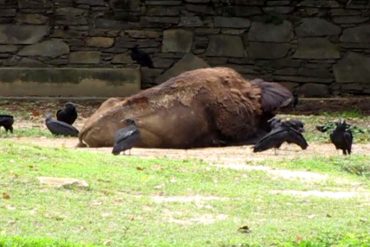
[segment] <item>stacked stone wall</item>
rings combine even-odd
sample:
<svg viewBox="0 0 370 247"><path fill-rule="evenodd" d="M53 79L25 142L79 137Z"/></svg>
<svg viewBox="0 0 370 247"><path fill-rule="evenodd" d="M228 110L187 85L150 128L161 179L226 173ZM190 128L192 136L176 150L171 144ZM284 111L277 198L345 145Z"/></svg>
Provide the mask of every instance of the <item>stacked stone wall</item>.
<svg viewBox="0 0 370 247"><path fill-rule="evenodd" d="M144 51L150 54L154 63L154 68L141 68L142 80L145 86L157 84L182 71L194 68L210 66L226 66L234 68L248 78L260 77L269 80L283 82L289 87L306 96L321 96L355 94L370 94L370 1L365 0L185 0L12 0L0 0L0 67L71 67L104 68L131 68L138 66L130 58L129 49L137 44Z"/></svg>

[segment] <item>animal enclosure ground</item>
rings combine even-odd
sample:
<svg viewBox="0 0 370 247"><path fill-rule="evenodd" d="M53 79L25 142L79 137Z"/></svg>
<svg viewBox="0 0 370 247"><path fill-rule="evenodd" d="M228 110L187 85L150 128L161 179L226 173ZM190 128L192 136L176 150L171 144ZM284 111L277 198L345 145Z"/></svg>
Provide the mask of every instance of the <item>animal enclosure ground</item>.
<svg viewBox="0 0 370 247"><path fill-rule="evenodd" d="M49 246L43 243L56 242L55 246L73 246L63 242L104 246L273 246L327 246L370 246L370 216L370 144L369 133L355 136L354 155L345 158L328 143L328 135L313 131L316 124L336 119L341 116L365 130L369 129L370 117L355 111L323 114L319 116L305 115L293 116L306 121L306 133L310 146L304 152L293 146L284 145L275 157L273 151L255 154L247 146L185 150L133 149L131 157L110 155L111 148L87 149L76 149L77 138L55 138L48 133L43 124L43 112L54 111L62 102L37 102L36 110L30 103L21 104L0 102L0 113L12 113L16 116L15 135L5 134L1 128L0 164L0 246L7 246L5 241L24 242L35 241L40 244L30 246ZM86 189L76 185L57 187L40 184L39 177L70 178L85 180L89 185ZM98 105L80 102L79 109L81 114L77 122L78 129ZM25 239L15 240L14 236L20 236ZM294 115L280 115L285 118L290 118Z"/></svg>

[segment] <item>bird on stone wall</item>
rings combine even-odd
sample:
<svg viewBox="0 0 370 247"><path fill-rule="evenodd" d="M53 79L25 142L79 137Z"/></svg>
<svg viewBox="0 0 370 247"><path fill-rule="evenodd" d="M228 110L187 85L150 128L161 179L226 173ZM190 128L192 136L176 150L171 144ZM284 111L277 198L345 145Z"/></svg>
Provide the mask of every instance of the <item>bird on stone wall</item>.
<svg viewBox="0 0 370 247"><path fill-rule="evenodd" d="M77 111L75 106L76 105L70 102L67 102L64 107L64 109L59 109L56 114L57 120L60 121L64 122L71 125L74 123L77 118Z"/></svg>
<svg viewBox="0 0 370 247"><path fill-rule="evenodd" d="M148 54L143 51L138 49L138 45L137 45L132 48L131 49L131 59L133 60L140 65L140 66L145 67L153 68L153 63L151 58Z"/></svg>
<svg viewBox="0 0 370 247"><path fill-rule="evenodd" d="M12 126L14 122L14 117L11 115L4 114L0 114L0 127L3 126L6 132L11 131L9 132L13 133L13 126Z"/></svg>
<svg viewBox="0 0 370 247"><path fill-rule="evenodd" d="M76 128L69 124L61 121L55 120L51 118L51 113L47 114L45 121L45 123L50 132L54 135L73 136L78 136L79 132Z"/></svg>
<svg viewBox="0 0 370 247"><path fill-rule="evenodd" d="M125 119L124 121L127 125L127 126L118 130L117 131L115 135L115 141L114 146L112 152L112 154L117 155L121 152L127 150L131 151L130 150L137 142L139 140L140 134L139 129L138 129L135 121L131 119Z"/></svg>
<svg viewBox="0 0 370 247"><path fill-rule="evenodd" d="M341 149L344 155L351 154L352 145L353 139L352 131L348 128L351 126L344 121L345 120L341 120L335 123L336 127L334 131L330 134L330 138L331 142L335 145L336 149Z"/></svg>

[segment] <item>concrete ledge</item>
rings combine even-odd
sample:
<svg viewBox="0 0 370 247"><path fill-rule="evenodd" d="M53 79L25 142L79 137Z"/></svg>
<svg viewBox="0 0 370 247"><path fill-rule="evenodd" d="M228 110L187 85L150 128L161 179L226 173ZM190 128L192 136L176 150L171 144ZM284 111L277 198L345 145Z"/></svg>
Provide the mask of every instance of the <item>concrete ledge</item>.
<svg viewBox="0 0 370 247"><path fill-rule="evenodd" d="M139 69L125 68L29 68L9 67L7 68L0 68L0 96L10 97L13 96L39 96L86 97L103 97L126 96L131 95L139 91L141 81Z"/></svg>

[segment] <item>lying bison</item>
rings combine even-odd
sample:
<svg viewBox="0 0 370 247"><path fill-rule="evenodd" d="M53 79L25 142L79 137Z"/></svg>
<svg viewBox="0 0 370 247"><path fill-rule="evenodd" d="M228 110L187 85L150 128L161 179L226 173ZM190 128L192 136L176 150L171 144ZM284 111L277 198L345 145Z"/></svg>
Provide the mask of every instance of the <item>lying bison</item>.
<svg viewBox="0 0 370 247"><path fill-rule="evenodd" d="M199 69L185 72L155 87L145 90L125 99L113 98L107 100L86 122L79 135L79 146L99 147L106 146L113 146L115 131L126 126L124 119L131 119L135 121L140 131L140 137L136 146L141 147L164 148L185 148L243 144L252 143L255 138L264 133L267 127L267 120L274 116L274 112L281 107L288 105L292 100L292 95L287 89L276 83L271 83L258 79L251 81L244 79L239 73L229 68L218 67Z"/></svg>

